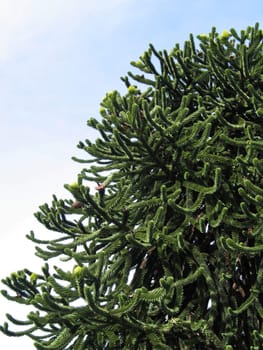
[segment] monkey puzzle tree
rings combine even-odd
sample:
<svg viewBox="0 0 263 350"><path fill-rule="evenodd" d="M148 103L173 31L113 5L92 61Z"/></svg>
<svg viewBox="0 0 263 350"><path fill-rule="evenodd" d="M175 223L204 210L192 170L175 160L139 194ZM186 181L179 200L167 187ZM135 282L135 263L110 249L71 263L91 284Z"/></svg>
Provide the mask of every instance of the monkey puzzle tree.
<svg viewBox="0 0 263 350"><path fill-rule="evenodd" d="M139 74L128 73L128 77L122 78L127 87L127 93L123 96L116 91L108 93L101 103L101 119L89 119L88 124L101 134L95 142L80 142L78 146L88 153L88 160L77 160L91 165L81 171L75 184L65 185L74 199L60 200L54 197L51 205L43 204L36 215L37 219L57 235L40 240L32 233L27 237L37 244L36 254L44 260L60 257L62 261L72 262L68 271L69 262L51 268L46 262L40 274L24 269L3 280L9 291L1 291L7 299L33 307L23 322L7 314L8 321L21 326L22 331L11 331L6 324L0 329L9 336L27 335L34 340L36 349L83 349L181 349L263 349L263 343L263 137L263 60L262 31L257 24L238 33L233 29L220 35L213 29L209 35L199 35L197 48L192 34L182 49L177 44L170 53L156 50L152 45L133 65L140 70ZM98 185L93 195L87 186L92 182ZM137 83L131 85L130 78Z"/></svg>

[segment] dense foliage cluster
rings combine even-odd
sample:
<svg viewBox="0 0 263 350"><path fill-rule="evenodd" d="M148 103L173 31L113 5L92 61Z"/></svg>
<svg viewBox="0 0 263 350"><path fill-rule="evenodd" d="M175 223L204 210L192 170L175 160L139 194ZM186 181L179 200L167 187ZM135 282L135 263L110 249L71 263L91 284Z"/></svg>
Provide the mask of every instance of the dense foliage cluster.
<svg viewBox="0 0 263 350"><path fill-rule="evenodd" d="M34 339L36 349L75 349L125 349L129 350L186 349L263 349L263 99L263 33L258 24L238 33L233 29L220 35L213 29L209 35L199 35L198 48L192 35L182 49L178 44L169 52L156 50L153 45L132 65L139 69L139 74L129 73L123 80L127 87L127 94L122 95L116 91L107 93L101 104L101 119L89 119L88 124L101 134L96 141L80 142L78 146L89 154L86 160L77 160L90 165L78 175L77 183L65 186L75 199L58 200L55 196L51 205L43 204L36 216L39 221L56 233L56 237L40 240L32 233L27 237L38 244L36 254L45 261L59 256L62 261L72 261L72 268L68 272L63 266L51 268L46 262L41 275L25 269L3 280L9 291L1 291L6 298L33 307L24 322L7 315L9 321L22 326L20 331L11 331L6 323L1 330L8 335L26 335ZM93 195L87 185L93 181L97 191Z"/></svg>

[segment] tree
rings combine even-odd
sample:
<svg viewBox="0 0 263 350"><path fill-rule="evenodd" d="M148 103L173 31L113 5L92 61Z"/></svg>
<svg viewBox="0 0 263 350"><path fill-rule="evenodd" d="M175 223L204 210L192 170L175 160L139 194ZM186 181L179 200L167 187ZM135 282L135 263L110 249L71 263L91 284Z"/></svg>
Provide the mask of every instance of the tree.
<svg viewBox="0 0 263 350"><path fill-rule="evenodd" d="M66 186L74 199L60 200L54 197L51 205L43 204L35 217L48 229L56 233L55 239L37 239L32 231L27 237L37 244L36 254L45 261L58 257L71 263L69 272L64 265L51 267L46 262L40 274L24 269L3 280L9 291L1 291L7 299L33 307L23 322L7 314L8 321L22 326L22 331L10 331L7 323L0 329L9 336L27 335L34 340L36 349L83 349L181 349L263 349L263 221L263 60L262 31L257 24L238 33L234 29L218 34L214 27L209 35L200 34L197 48L192 34L182 49L178 44L169 52L156 50L153 45L132 65L140 70L139 74L129 73L123 79L128 91L123 97L116 91L107 93L101 104L100 119L89 119L88 124L100 133L96 141L80 142L78 146L89 154L87 160L75 159L90 165L78 175L77 182ZM95 194L90 193L89 182L97 183Z"/></svg>

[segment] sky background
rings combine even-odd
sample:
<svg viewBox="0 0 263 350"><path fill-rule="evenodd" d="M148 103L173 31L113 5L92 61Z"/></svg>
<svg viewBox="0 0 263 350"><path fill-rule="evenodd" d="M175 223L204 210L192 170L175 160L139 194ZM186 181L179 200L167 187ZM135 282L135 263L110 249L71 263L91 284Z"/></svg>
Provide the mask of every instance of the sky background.
<svg viewBox="0 0 263 350"><path fill-rule="evenodd" d="M4 278L12 272L26 267L32 270L38 270L43 262L34 255L34 245L24 237L33 229L38 237L48 239L48 231L37 222L33 215L41 204L51 202L53 193L60 198L70 198L63 184L74 182L82 167L71 160L71 156L87 157L75 147L79 140L94 139L94 132L86 127L86 120L90 117L99 117L100 102L107 91L116 89L124 93L125 89L120 79L128 70L136 71L130 65L130 61L138 59L148 47L148 43L153 43L158 50L165 49L170 51L177 42L182 43L189 38L189 33L196 35L210 32L212 26L216 26L218 32L235 27L238 31L258 22L262 25L263 4L262 0L246 1L239 0L87 0L0 0L0 158L1 162L0 181L0 218L1 222L0 241L0 277ZM33 342L27 338L10 338L0 334L1 349L16 348L23 350L34 350ZM4 323L6 311L23 320L24 310L0 296L0 323ZM2 283L0 289L6 289Z"/></svg>

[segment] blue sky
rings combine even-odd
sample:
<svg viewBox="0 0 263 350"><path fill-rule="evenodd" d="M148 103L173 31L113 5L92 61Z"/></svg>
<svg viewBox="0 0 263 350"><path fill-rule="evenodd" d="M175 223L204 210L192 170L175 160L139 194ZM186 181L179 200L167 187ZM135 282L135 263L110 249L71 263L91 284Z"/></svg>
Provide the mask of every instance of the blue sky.
<svg viewBox="0 0 263 350"><path fill-rule="evenodd" d="M35 221L33 214L43 202L50 202L53 193L64 198L67 194L62 185L75 181L77 174L81 169L81 165L73 162L71 156L85 156L75 147L79 140L95 137L92 131L86 127L86 120L90 117L99 117L99 104L106 92L115 89L124 91L124 87L120 79L129 70L134 70L128 62L135 60L147 49L150 42L160 49L170 50L177 42L181 43L188 38L191 31L194 35L210 32L212 26L216 26L219 33L232 27L238 30L262 21L263 5L262 0L247 1L237 0L187 0L183 1L171 0L103 0L98 1L80 0L0 0L0 155L1 159L0 188L1 197L0 206L1 230L0 240L1 278L16 270L26 267L33 268L41 265L42 261L34 257L34 245L24 237L33 228L38 236L49 233ZM25 348L29 350L34 348L31 340L7 338L0 333L0 341L2 348ZM4 322L4 312L22 313L17 305L12 305L0 296L0 322Z"/></svg>

